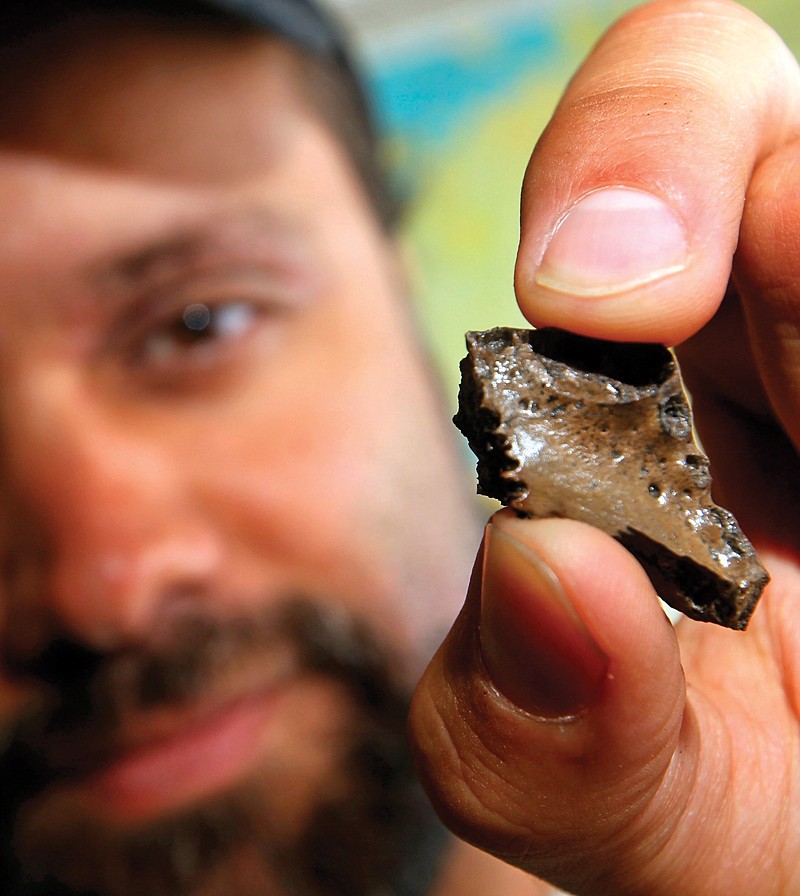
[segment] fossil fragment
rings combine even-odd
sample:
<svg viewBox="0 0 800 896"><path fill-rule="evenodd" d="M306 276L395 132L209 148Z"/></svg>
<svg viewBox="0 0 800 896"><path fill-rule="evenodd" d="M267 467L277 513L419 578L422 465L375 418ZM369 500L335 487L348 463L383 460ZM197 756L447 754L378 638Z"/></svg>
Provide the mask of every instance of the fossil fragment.
<svg viewBox="0 0 800 896"><path fill-rule="evenodd" d="M479 491L516 509L521 515L566 517L590 523L611 534L638 558L663 600L690 617L744 630L769 577L731 513L711 501L708 460L694 440L691 413L674 356L662 346L605 342L552 329L528 330L502 328L468 334L456 422L477 456Z"/></svg>

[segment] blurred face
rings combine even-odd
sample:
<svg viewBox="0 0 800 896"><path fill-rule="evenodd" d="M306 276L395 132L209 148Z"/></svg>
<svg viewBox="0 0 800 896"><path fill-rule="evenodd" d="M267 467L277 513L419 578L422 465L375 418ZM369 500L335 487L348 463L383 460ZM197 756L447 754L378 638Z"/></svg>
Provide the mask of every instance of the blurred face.
<svg viewBox="0 0 800 896"><path fill-rule="evenodd" d="M45 52L33 76L10 87L0 138L0 551L1 732L5 870L21 893L53 892L54 880L76 891L116 894L325 893L325 876L345 875L344 892L364 892L404 858L379 847L391 833L375 821L374 806L408 799L409 778L401 738L405 697L462 594L474 540L448 433L409 325L393 250L377 225L345 157L301 93L292 52L265 38L166 32L107 24ZM365 766L387 786L378 790Z"/></svg>

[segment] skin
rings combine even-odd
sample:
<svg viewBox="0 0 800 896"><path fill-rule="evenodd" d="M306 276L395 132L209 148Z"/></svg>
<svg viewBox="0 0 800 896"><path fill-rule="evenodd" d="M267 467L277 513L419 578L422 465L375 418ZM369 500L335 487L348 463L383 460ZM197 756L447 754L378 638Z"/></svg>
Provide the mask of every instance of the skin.
<svg viewBox="0 0 800 896"><path fill-rule="evenodd" d="M800 209L800 79L796 63L774 33L743 8L729 2L666 2L636 9L611 30L574 78L533 156L525 179L516 284L520 307L536 325L557 325L597 337L683 343L681 350L703 443L711 456L717 498L735 512L773 577L746 634L683 620L674 629L666 624L651 586L627 553L603 535L565 520L520 521L503 514L494 522L505 537L487 542L482 594L479 568L461 616L418 691L412 718L421 768L432 797L452 826L470 841L577 894L760 894L776 896L800 891L800 779L798 773L800 658L800 555L797 534L798 367L797 357ZM668 271L641 269L641 283L630 282L628 262L650 235L613 217L595 219L596 230L617 240L604 261L607 276L578 289L554 286L555 276L584 264L579 245L557 247L557 267L547 253L567 212L585 195L605 186L642 190L656 197L677 215L686 250L683 262ZM536 710L556 688L543 670L533 675L501 657L495 630L491 651L483 650L478 626L482 604L497 609L513 605L519 621L508 657L520 655L555 594L570 604L574 630L608 665L589 702L549 717ZM616 262L629 278L623 289L613 287ZM722 301L730 275L735 289Z"/></svg>
<svg viewBox="0 0 800 896"><path fill-rule="evenodd" d="M477 536L451 434L410 319L394 245L378 224L346 157L303 97L294 54L269 38L167 32L106 22L44 54L38 74L8 94L0 142L0 194L5 212L0 232L0 426L2 431L3 659L20 674L4 676L0 689L4 731L44 695L38 659L65 640L104 655L157 649L197 618L219 623L280 614L292 593L308 594L332 619L353 619L383 645L399 687L409 693L461 599ZM122 707L109 756L26 804L22 825L25 845L60 844L80 856L82 830L120 837L244 784L262 799L257 817L280 841L299 838L318 804L343 787L342 756L359 712L350 693L330 677L299 669L285 641L272 651L225 667L190 699L147 709ZM202 892L284 892L273 870L240 851ZM181 316L198 303L212 310L217 329L194 341ZM402 401L386 401L402 386Z"/></svg>
<svg viewBox="0 0 800 896"><path fill-rule="evenodd" d="M8 658L23 666L64 633L104 651L149 641L201 608L216 617L241 616L299 586L356 615L403 657L401 678L412 679L439 624L453 609L465 567L458 477L402 306L394 257L336 146L275 74L266 93L263 55L230 55L218 44L129 42L107 36L94 52L79 52L36 99L51 98L34 117L18 116L4 138L0 338L6 557L16 558L5 586L3 641ZM778 38L739 6L717 0L673 0L645 6L612 29L574 81L531 161L524 188L517 292L530 320L612 338L683 341L710 322L723 296L739 234L734 274L740 295L687 349L686 358L722 500L736 512L774 578L746 635L685 623L671 629L642 571L620 547L594 531L562 521L495 520L505 537L487 540L462 613L418 689L411 722L421 773L447 823L478 847L579 894L785 894L800 889L797 763L798 553L793 529L797 438L795 341L797 197L798 73ZM113 337L132 339L116 308L137 305L128 277L91 280L118 261L245 203L267 210L305 262L290 284L313 301L265 326L224 353L172 364L159 349L141 369ZM688 258L618 292L596 282L592 296L571 293L536 275L566 211L601 185L645 190L676 209ZM514 657L535 625L544 589L606 665L607 675L586 703L553 719L529 710L544 687L480 644L480 626L511 604L520 619ZM354 709L334 682L312 676L286 686L281 707L256 727L263 768L346 730ZM540 886L475 851L459 853L444 874L442 893L535 892ZM310 752L298 778L310 789L337 780L334 757ZM107 825L124 826L131 800L106 796L88 808ZM179 267L180 310L206 294L207 278ZM140 70L143 49L169 66L169 87ZM299 825L309 802L273 804L282 824ZM724 368L711 355L723 328L739 350ZM211 265L215 301L237 264ZM4 701L8 722L25 695L9 680ZM514 704L496 685L516 677L515 697L528 691L527 709ZM403 371L409 402L383 407ZM111 96L109 72L119 73L129 90ZM151 795L137 818L161 812ZM190 799L170 785L167 802ZM419 447L431 451L421 479Z"/></svg>

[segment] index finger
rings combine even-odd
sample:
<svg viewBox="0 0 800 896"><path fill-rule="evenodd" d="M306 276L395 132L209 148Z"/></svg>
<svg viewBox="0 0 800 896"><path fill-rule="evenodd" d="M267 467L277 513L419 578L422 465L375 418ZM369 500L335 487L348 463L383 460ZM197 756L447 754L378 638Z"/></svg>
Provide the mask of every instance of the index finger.
<svg viewBox="0 0 800 896"><path fill-rule="evenodd" d="M520 244L514 281L521 310L535 326L558 326L594 337L675 344L689 337L711 318L722 300L736 249L746 190L753 170L762 159L800 133L800 68L778 35L752 13L728 0L660 0L629 13L602 39L570 85L534 152L523 184Z"/></svg>

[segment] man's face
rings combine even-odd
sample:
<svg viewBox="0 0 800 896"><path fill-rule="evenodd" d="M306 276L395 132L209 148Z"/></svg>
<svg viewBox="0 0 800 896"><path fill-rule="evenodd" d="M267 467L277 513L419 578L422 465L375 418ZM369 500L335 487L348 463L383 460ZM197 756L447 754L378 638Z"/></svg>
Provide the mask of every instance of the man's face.
<svg viewBox="0 0 800 896"><path fill-rule="evenodd" d="M402 726L401 702L462 595L473 534L446 428L410 327L392 247L376 224L348 162L298 89L293 54L269 39L166 32L106 24L50 49L29 80L0 87L6 117L0 129L0 562L0 635L7 674L0 682L0 721L8 741L6 781L11 863L21 862L20 880L58 879L76 889L114 893L281 892L311 886L292 865L325 807L350 804L364 783L351 768L354 747ZM374 677L386 674L388 697L373 694Z"/></svg>

